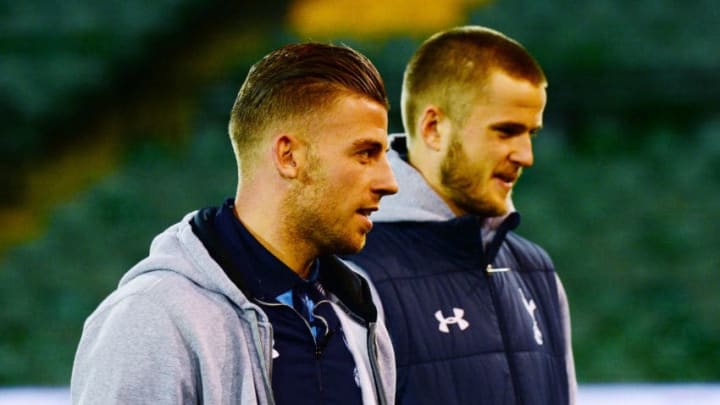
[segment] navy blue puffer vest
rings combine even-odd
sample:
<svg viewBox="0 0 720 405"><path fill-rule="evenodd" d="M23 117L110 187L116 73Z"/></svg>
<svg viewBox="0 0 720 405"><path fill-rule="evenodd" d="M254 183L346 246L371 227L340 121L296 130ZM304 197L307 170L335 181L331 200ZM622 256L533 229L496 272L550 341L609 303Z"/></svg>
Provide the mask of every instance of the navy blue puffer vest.
<svg viewBox="0 0 720 405"><path fill-rule="evenodd" d="M508 230L520 221L514 213L497 232L495 240L483 251L479 221L476 217L466 216L442 222L407 222L376 223L362 252L348 258L367 272L373 281L382 300L387 323L395 348L398 365L398 404L487 404L560 405L568 403L568 381L565 358L565 347L555 272L549 256L542 248Z"/></svg>

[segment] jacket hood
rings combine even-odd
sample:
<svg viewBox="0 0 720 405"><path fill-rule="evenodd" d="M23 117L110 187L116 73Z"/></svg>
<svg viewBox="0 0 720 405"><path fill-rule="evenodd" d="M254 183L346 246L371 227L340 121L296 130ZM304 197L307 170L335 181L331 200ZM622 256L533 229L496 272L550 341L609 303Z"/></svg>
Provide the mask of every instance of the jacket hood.
<svg viewBox="0 0 720 405"><path fill-rule="evenodd" d="M418 222L429 221L446 221L457 217L445 202L427 183L421 173L408 163L404 158L406 154L405 134L392 134L390 140L392 147L388 154L389 161L399 186L399 190L396 194L383 197L380 203L379 211L372 214L371 219L375 222L389 222L412 221ZM496 229L515 209L509 196L509 212L503 216L484 219L483 226L486 230Z"/></svg>
<svg viewBox="0 0 720 405"><path fill-rule="evenodd" d="M225 296L240 307L253 308L254 306L234 284L227 277L222 269L212 258L203 244L193 231L190 222L195 212L186 215L183 220L171 226L153 239L148 256L130 269L121 279L119 285L123 286L139 276L152 272L163 271L170 271L178 274L201 286L205 289Z"/></svg>

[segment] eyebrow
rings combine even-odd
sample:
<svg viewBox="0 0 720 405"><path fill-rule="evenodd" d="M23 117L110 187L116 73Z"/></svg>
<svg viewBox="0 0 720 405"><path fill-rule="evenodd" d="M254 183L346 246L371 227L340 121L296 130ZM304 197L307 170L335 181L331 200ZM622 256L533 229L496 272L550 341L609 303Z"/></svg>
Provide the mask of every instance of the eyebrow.
<svg viewBox="0 0 720 405"><path fill-rule="evenodd" d="M542 125L535 127L527 127L526 125L514 122L501 122L499 123L495 123L490 126L491 129L500 130L509 130L515 133L521 133L527 131L531 133L535 133L542 129Z"/></svg>
<svg viewBox="0 0 720 405"><path fill-rule="evenodd" d="M381 149L383 148L383 143L377 140L373 139L365 138L366 139L361 139L357 140L352 143L352 147L357 149L367 147L375 147Z"/></svg>

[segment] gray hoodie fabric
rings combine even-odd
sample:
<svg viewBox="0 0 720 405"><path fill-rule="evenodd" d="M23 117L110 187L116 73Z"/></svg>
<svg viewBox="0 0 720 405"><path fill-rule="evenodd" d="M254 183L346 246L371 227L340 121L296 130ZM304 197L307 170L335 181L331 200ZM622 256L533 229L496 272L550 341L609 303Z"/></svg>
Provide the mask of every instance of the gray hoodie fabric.
<svg viewBox="0 0 720 405"><path fill-rule="evenodd" d="M157 236L152 243L149 256L130 269L121 280L117 289L106 298L86 321L76 355L71 378L72 404L274 404L271 386L273 340L272 327L263 311L245 297L208 253L202 242L195 235L189 222L194 213L190 213L181 221ZM387 331L381 320L367 328L346 314L337 304L333 304L343 326L349 347L358 368L363 400L366 404L393 403L395 388L394 356Z"/></svg>
<svg viewBox="0 0 720 405"><path fill-rule="evenodd" d="M390 164L399 184L399 190L396 194L384 197L381 201L379 211L373 214L371 218L377 224L409 221L416 222L438 222L451 220L456 217L449 207L427 183L421 174L403 159L396 150L390 150L388 154ZM556 277L562 329L566 344L566 361L570 404L576 404L577 385L571 341L570 312L566 293L560 279ZM515 209L509 196L510 212L502 217L488 218L484 220L482 230L482 240L486 247L500 225ZM391 135L393 142L403 141L404 134ZM365 272L358 265L352 264L356 271Z"/></svg>

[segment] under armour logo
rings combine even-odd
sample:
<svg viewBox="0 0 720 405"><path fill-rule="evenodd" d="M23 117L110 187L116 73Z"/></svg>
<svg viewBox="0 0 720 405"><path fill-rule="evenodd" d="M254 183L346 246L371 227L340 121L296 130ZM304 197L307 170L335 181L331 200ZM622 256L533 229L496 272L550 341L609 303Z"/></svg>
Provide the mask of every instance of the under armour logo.
<svg viewBox="0 0 720 405"><path fill-rule="evenodd" d="M535 340L538 345L543 345L543 336L538 324L535 316L535 312L537 308L535 302L531 299L528 301L524 294L523 290L520 287L518 290L521 296L524 303L525 308L532 319L533 323L533 328L534 336Z"/></svg>
<svg viewBox="0 0 720 405"><path fill-rule="evenodd" d="M460 330L465 330L470 326L469 322L463 319L464 314L464 310L459 308L453 308L454 316L449 317L445 318L441 310L436 311L434 314L439 323L439 330L444 333L449 333L449 329L448 325L453 324L457 324Z"/></svg>

